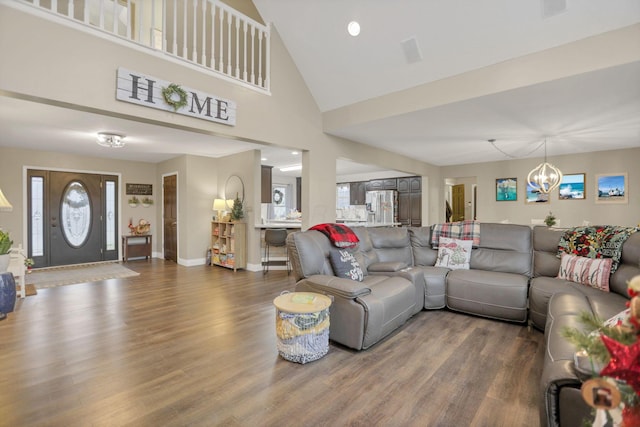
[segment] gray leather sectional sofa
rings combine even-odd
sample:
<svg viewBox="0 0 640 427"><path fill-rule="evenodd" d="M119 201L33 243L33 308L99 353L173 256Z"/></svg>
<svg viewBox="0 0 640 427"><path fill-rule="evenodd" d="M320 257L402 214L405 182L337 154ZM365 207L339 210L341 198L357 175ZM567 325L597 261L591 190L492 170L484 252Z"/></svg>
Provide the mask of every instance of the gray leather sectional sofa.
<svg viewBox="0 0 640 427"><path fill-rule="evenodd" d="M365 273L364 282L335 277L328 255L334 246L322 232L312 230L290 234L287 243L297 284L296 290L317 292L333 296L330 336L333 341L358 350L368 348L400 326L413 315L423 309L439 309L445 306L453 310L509 321L526 322L528 282L532 272L532 255L531 230L528 226L504 224L482 224L480 247L472 249L471 270L453 270L435 266L438 250L431 247L431 227L387 228L353 228L360 241L356 250L356 256Z"/></svg>
<svg viewBox="0 0 640 427"><path fill-rule="evenodd" d="M616 271L610 277L610 292L605 292L583 285L557 278L561 260L556 257L558 245L565 230L537 226L533 229L534 268L529 291L529 311L531 323L545 333L546 349L544 367L541 378L541 392L542 396L541 415L542 425L568 427L578 427L583 425L582 420L590 414L590 409L582 398L580 389L581 383L573 368L573 360L575 349L561 334L563 327L584 328L577 318L581 312L588 312L596 315L603 321L623 311L628 300L627 283L632 277L640 274L640 233L633 233L623 245L621 262Z"/></svg>
<svg viewBox="0 0 640 427"><path fill-rule="evenodd" d="M501 320L531 324L545 333L546 355L541 380L541 426L579 427L590 411L580 396L580 382L573 370L574 347L560 335L564 326L579 327L578 315L583 311L590 311L605 319L623 311L627 300L626 283L631 277L640 274L640 233L633 234L624 245L621 264L611 278L611 293L556 278L561 261L555 256L563 230L539 226L532 229L525 225L481 223L480 245L472 250L469 270L453 270L434 266L438 251L430 246L432 227L387 228L352 228L361 240L354 253L365 274L362 282L335 277L330 260L330 252L335 249L325 235L315 229L288 235L287 244L297 283L296 290L322 293L332 296L330 337L333 341L357 350L368 348L394 331L422 309L434 310L446 307L452 310Z"/></svg>

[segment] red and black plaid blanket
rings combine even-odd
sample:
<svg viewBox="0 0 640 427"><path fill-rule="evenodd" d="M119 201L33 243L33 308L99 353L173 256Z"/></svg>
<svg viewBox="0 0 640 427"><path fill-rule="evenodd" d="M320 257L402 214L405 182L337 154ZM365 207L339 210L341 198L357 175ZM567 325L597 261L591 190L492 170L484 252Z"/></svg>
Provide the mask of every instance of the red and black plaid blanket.
<svg viewBox="0 0 640 427"><path fill-rule="evenodd" d="M343 224L329 223L324 223L322 224L318 224L310 228L310 230L316 230L322 232L330 239L334 246L341 248L348 248L355 247L359 241L359 239L351 229Z"/></svg>

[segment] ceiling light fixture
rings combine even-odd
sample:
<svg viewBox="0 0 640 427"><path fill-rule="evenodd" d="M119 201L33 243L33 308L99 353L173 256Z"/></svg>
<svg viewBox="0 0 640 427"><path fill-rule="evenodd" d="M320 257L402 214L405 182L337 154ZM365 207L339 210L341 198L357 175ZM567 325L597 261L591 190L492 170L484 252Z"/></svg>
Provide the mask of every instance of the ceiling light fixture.
<svg viewBox="0 0 640 427"><path fill-rule="evenodd" d="M116 134L108 133L100 132L102 133L98 133L97 140L98 144L106 147L115 148L121 148L125 146L123 139L125 138L125 135Z"/></svg>
<svg viewBox="0 0 640 427"><path fill-rule="evenodd" d="M9 212L11 212L13 209L12 205L4 195L1 189L0 190L0 211Z"/></svg>
<svg viewBox="0 0 640 427"><path fill-rule="evenodd" d="M349 34L354 37L358 36L360 32L360 24L356 21L352 21L348 23L347 29Z"/></svg>
<svg viewBox="0 0 640 427"><path fill-rule="evenodd" d="M302 169L302 165L291 165L293 166L289 166L280 168L280 171L285 172L300 170Z"/></svg>
<svg viewBox="0 0 640 427"><path fill-rule="evenodd" d="M562 172L555 166L547 162L547 140L545 136L544 145L545 151L544 162L540 164L529 173L527 179L528 183L533 189L542 193L548 194L559 186L562 180L563 176Z"/></svg>

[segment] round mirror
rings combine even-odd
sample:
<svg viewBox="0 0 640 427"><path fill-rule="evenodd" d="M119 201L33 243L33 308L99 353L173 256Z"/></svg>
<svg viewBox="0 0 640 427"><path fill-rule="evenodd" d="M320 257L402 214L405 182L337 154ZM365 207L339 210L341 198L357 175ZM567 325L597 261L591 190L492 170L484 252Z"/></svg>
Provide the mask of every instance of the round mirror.
<svg viewBox="0 0 640 427"><path fill-rule="evenodd" d="M225 197L227 202L227 206L229 209L233 208L233 202L236 198L239 198L241 202L244 202L244 186L242 180L239 176L235 175L231 175L227 180L225 186Z"/></svg>

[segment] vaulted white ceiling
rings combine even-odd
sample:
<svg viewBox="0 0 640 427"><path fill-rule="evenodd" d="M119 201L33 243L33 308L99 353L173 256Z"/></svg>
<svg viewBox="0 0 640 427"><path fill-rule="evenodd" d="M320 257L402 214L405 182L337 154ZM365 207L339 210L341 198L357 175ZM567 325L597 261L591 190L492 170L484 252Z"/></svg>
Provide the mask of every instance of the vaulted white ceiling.
<svg viewBox="0 0 640 427"><path fill-rule="evenodd" d="M410 156L435 165L447 165L510 159L501 150L515 157L542 157L542 149L531 151L548 135L550 155L640 147L640 3L636 0L607 1L593 0L529 0L525 1L491 0L400 0L253 0L264 20L273 24L305 80L325 118L325 130L329 133ZM518 60L631 27L631 50L638 50L629 61L618 61L612 53L621 46L611 45L594 54L601 64L588 70L538 82L536 73L546 73L554 64L535 63L541 69L523 67L520 85L478 95L473 85L473 75L484 76L479 85L486 83L486 71L496 69L495 81L514 77L499 75ZM459 100L421 101L410 96L414 89L427 93L438 93L436 89L450 78L458 78L470 88L452 88L462 93ZM408 62L402 43L410 38L417 47L421 60ZM347 23L356 19L362 28L359 37L348 36ZM399 99L416 105L398 106ZM497 151L487 139L496 139ZM566 48L567 56L578 49ZM570 65L573 59L565 56L564 60ZM561 12L552 14L547 7Z"/></svg>
<svg viewBox="0 0 640 427"><path fill-rule="evenodd" d="M548 155L640 147L640 0L566 0L566 11L544 18L542 5L560 6L565 0L254 0L258 12L279 34L322 112L327 133L393 151L436 165L446 165L509 159L501 150L515 157L542 157L542 150L532 151L546 135L549 139ZM105 157L157 162L183 153L217 157L262 146L251 143L128 121L0 96L0 126L5 135L0 144ZM600 67L534 82L537 75L549 72L546 68L522 67L522 81L508 88L479 91L473 85L486 86L488 70L504 70L513 61L630 28L631 39L624 47L632 52L618 52L619 45L601 46ZM96 152L95 132L112 129L127 133L127 149ZM290 149L265 148L269 164L278 166L295 162ZM401 43L413 37L423 59L416 62L407 62ZM346 31L348 21L359 20L362 30L359 37L350 37ZM579 69L586 57L563 57L565 61ZM506 77L498 73L489 76L498 85ZM416 93L437 94L440 98L421 99ZM356 170L352 162L338 173L346 174ZM459 78L465 85L446 83ZM180 152L176 152L175 140L181 140ZM446 98L453 88L459 96ZM486 139L496 139L497 150ZM374 165L374 169L384 169L384 165ZM431 90L442 86L448 90Z"/></svg>

